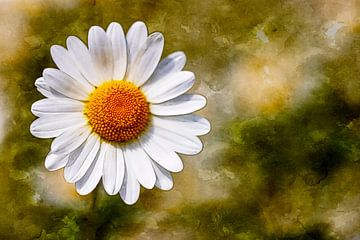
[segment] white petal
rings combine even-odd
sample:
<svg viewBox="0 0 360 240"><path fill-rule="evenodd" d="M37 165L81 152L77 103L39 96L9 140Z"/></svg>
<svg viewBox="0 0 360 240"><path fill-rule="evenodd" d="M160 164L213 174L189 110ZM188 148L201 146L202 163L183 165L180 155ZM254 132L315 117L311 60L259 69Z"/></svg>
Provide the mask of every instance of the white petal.
<svg viewBox="0 0 360 240"><path fill-rule="evenodd" d="M145 91L144 92L149 102L154 103L161 103L176 97L184 93L190 89L193 85L195 81L195 77L193 73L188 71L180 71L182 72L177 72L170 74L158 81L158 83L153 86Z"/></svg>
<svg viewBox="0 0 360 240"><path fill-rule="evenodd" d="M45 160L45 168L50 171L54 171L64 167L67 164L69 156L68 155L60 154L56 154L51 152L50 151Z"/></svg>
<svg viewBox="0 0 360 240"><path fill-rule="evenodd" d="M130 64L126 79L134 83L135 85L140 86L144 84L148 79L154 71L159 62L163 49L164 43L164 39L161 33L156 32L152 34L147 38L146 42L142 45Z"/></svg>
<svg viewBox="0 0 360 240"><path fill-rule="evenodd" d="M50 87L54 89L64 95L71 98L79 100L85 100L88 98L89 92L84 88L82 84L81 84L65 73L57 69L48 68L44 70L43 75L46 83Z"/></svg>
<svg viewBox="0 0 360 240"><path fill-rule="evenodd" d="M71 56L82 75L94 86L98 86L99 82L98 81L98 76L93 65L89 51L85 45L81 40L76 37L72 36L69 36L71 37L68 37L66 42L68 50Z"/></svg>
<svg viewBox="0 0 360 240"><path fill-rule="evenodd" d="M82 195L86 195L93 191L99 182L102 176L103 172L102 173L103 167L104 159L106 151L106 148L104 148L104 145L101 145L100 149L96 158L91 165L84 176L78 181L76 183L76 189L78 193Z"/></svg>
<svg viewBox="0 0 360 240"><path fill-rule="evenodd" d="M134 204L138 200L140 192L140 185L135 176L132 170L129 170L129 167L126 161L125 159L126 165L124 180L120 191L120 195L123 200L126 204L130 205Z"/></svg>
<svg viewBox="0 0 360 240"><path fill-rule="evenodd" d="M130 145L127 145L124 151L124 156L127 166L129 166L128 170L134 172L134 174L141 185L148 189L152 189L154 186L156 179L156 177L153 168L151 164L151 160L149 157L141 147L135 142Z"/></svg>
<svg viewBox="0 0 360 240"><path fill-rule="evenodd" d="M117 161L118 161L116 166L117 170L116 182L115 187L117 189L119 189L117 192L120 191L120 190L121 187L124 180L125 170L125 165L124 154L122 148L121 149L119 145L117 148Z"/></svg>
<svg viewBox="0 0 360 240"><path fill-rule="evenodd" d="M153 134L151 134L151 129L148 133L141 137L140 142L145 151L151 158L153 160L159 164L166 169L172 172L180 172L183 168L183 164L179 156L171 149L166 147L169 144L163 144L163 141Z"/></svg>
<svg viewBox="0 0 360 240"><path fill-rule="evenodd" d="M50 97L53 96L51 92L49 87L48 86L45 82L43 77L38 78L35 82L35 86L36 86L38 91L44 96L46 97Z"/></svg>
<svg viewBox="0 0 360 240"><path fill-rule="evenodd" d="M196 115L190 114L188 115L168 117L159 117L153 116L153 122L154 126L163 127L167 129L175 131L175 132L184 133L191 135L203 135L207 134L210 130L210 125L209 121L202 117Z"/></svg>
<svg viewBox="0 0 360 240"><path fill-rule="evenodd" d="M103 182L104 188L108 194L113 195L117 194L120 190L123 181L124 175L124 160L123 153L120 147L113 144L108 144L108 148L105 159L104 163L103 172Z"/></svg>
<svg viewBox="0 0 360 240"><path fill-rule="evenodd" d="M122 80L124 77L126 71L127 65L127 53L126 42L123 29L122 28L120 24L113 22L108 26L107 31L107 35L111 42L112 49L113 63L114 68L113 73L113 79L116 80Z"/></svg>
<svg viewBox="0 0 360 240"><path fill-rule="evenodd" d="M64 114L60 116L59 115L51 116L44 116L35 120L30 127L30 131L33 136L40 138L50 138L57 137L68 129L74 127L83 125L85 120L82 113L78 114L79 113L73 113L69 114Z"/></svg>
<svg viewBox="0 0 360 240"><path fill-rule="evenodd" d="M64 177L67 182L69 178L70 179L69 173L69 167L75 164L76 161L80 154L83 150L85 145L85 142L77 148L70 154L69 153L69 158L67 163L66 165L68 169L68 170L64 171Z"/></svg>
<svg viewBox="0 0 360 240"><path fill-rule="evenodd" d="M183 94L173 99L160 104L151 104L150 107L151 113L157 115L163 116L180 115L191 113L198 110L202 108L206 105L206 98L200 95L192 94Z"/></svg>
<svg viewBox="0 0 360 240"><path fill-rule="evenodd" d="M126 35L127 47L129 55L128 56L128 64L132 62L137 53L140 49L140 48L145 42L147 38L147 30L146 26L143 22L137 21L130 27Z"/></svg>
<svg viewBox="0 0 360 240"><path fill-rule="evenodd" d="M65 132L61 135L55 138L51 145L51 151L57 154L68 154L75 150L77 148L82 144L83 144L90 134L90 130L88 126L87 126L85 122L84 125L80 127L72 128L71 128Z"/></svg>
<svg viewBox="0 0 360 240"><path fill-rule="evenodd" d="M92 133L88 138L84 144L77 149L72 153L71 153L69 157L69 161L65 168L64 173L65 180L70 183L73 183L81 179L85 174L94 160L98 153L100 145L100 140L96 134ZM80 154L78 149L81 149Z"/></svg>
<svg viewBox="0 0 360 240"><path fill-rule="evenodd" d="M65 96L54 90L49 87L46 83L43 77L39 77L35 82L35 86L36 86L38 91L44 96L49 98L52 97L65 97Z"/></svg>
<svg viewBox="0 0 360 240"><path fill-rule="evenodd" d="M198 137L184 133L176 132L175 133L174 129L166 129L166 128L162 126L158 127L159 126L154 126L151 131L151 134L154 134L156 138L161 140L161 145L165 147L169 147L172 150L183 154L192 155L198 154L202 149L202 143L199 139Z"/></svg>
<svg viewBox="0 0 360 240"><path fill-rule="evenodd" d="M180 51L173 53L169 55L161 61L149 79L142 87L145 91L155 84L161 79L170 74L174 72L177 72L182 70L186 62L186 57L184 53Z"/></svg>
<svg viewBox="0 0 360 240"><path fill-rule="evenodd" d="M112 49L110 40L107 36L104 30L100 27L96 26L92 26L89 31L88 38L88 42L90 55L96 72L98 76L98 80L97 78L98 85L106 81L112 80L113 74L113 66Z"/></svg>
<svg viewBox="0 0 360 240"><path fill-rule="evenodd" d="M52 57L55 63L61 71L67 74L77 81L84 87L87 92L89 92L93 91L94 87L88 82L80 72L78 67L77 67L75 62L70 54L64 47L57 45L53 45L50 50L51 54Z"/></svg>
<svg viewBox="0 0 360 240"><path fill-rule="evenodd" d="M160 189L164 190L168 190L172 189L173 185L173 181L172 177L170 173L155 162L152 161L152 163L156 176L156 181L155 185Z"/></svg>
<svg viewBox="0 0 360 240"><path fill-rule="evenodd" d="M81 112L84 110L84 103L79 101L74 100L69 98L47 98L34 102L31 107L31 111L34 115L39 117L41 116L57 114L59 114Z"/></svg>

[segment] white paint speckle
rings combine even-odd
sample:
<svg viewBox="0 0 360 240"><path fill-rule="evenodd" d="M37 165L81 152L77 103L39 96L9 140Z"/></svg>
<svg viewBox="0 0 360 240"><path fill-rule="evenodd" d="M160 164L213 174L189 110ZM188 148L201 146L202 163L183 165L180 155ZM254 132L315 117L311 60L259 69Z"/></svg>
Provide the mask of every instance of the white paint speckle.
<svg viewBox="0 0 360 240"><path fill-rule="evenodd" d="M326 38L330 41L330 46L332 47L336 47L336 36L339 30L343 28L345 25L344 23L340 22L335 22L335 21L327 24L327 27L324 34L325 34Z"/></svg>
<svg viewBox="0 0 360 240"><path fill-rule="evenodd" d="M257 38L260 40L264 43L268 43L269 41L268 37L266 35L263 30L258 30L256 34Z"/></svg>

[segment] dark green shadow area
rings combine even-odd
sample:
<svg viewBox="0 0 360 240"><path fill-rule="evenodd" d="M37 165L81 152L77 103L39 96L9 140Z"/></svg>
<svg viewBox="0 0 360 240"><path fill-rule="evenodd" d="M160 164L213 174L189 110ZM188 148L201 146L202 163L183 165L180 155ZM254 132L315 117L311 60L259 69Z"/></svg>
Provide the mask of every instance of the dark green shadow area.
<svg viewBox="0 0 360 240"><path fill-rule="evenodd" d="M302 234L298 235L293 235L289 234L288 236L280 237L271 237L268 239L273 240L332 240L337 238L332 237L327 234L329 232L329 228L328 225L324 224L318 224L311 227L312 228L305 230L307 231Z"/></svg>
<svg viewBox="0 0 360 240"><path fill-rule="evenodd" d="M334 91L325 85L321 90L316 93L315 99L292 112L287 112L279 114L275 119L259 118L242 121L235 121L228 129L235 150L237 146L242 149L242 153L234 151L232 154L241 154L240 158L246 158L246 156L253 156L253 158L245 161L254 161L261 166L268 174L268 183L277 186L283 182L289 175L296 176L304 169L308 173L302 177L308 185L314 185L318 184L327 177L329 173L347 162L351 151L350 147L357 143L358 137L345 126L355 118L354 113L345 103L341 101ZM238 159L231 158L227 163L233 165Z"/></svg>

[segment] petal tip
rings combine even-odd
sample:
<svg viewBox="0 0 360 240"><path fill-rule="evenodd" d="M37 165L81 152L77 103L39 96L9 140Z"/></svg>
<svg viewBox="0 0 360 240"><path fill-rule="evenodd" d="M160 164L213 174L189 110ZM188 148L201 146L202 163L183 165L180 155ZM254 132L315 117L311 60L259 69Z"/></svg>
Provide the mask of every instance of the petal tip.
<svg viewBox="0 0 360 240"><path fill-rule="evenodd" d="M52 56L57 53L55 52L63 48L62 46L58 45L52 45L50 48L50 53Z"/></svg>
<svg viewBox="0 0 360 240"><path fill-rule="evenodd" d="M107 30L108 29L121 27L121 24L117 22L111 22L108 26Z"/></svg>
<svg viewBox="0 0 360 240"><path fill-rule="evenodd" d="M138 27L138 26L141 27L146 27L146 25L143 21L139 20L137 21L136 21L131 25L135 27L135 26Z"/></svg>
<svg viewBox="0 0 360 240"><path fill-rule="evenodd" d="M141 184L144 188L149 189L153 189L155 185L156 179L155 173L152 178L149 180L145 182L142 182Z"/></svg>
<svg viewBox="0 0 360 240"><path fill-rule="evenodd" d="M76 183L75 182L76 187L76 191L79 195L84 196L89 194L93 191L87 191L89 190L78 187Z"/></svg>
<svg viewBox="0 0 360 240"><path fill-rule="evenodd" d="M166 185L161 186L161 188L160 189L165 191L169 191L173 189L174 185L172 181L170 184L170 182Z"/></svg>

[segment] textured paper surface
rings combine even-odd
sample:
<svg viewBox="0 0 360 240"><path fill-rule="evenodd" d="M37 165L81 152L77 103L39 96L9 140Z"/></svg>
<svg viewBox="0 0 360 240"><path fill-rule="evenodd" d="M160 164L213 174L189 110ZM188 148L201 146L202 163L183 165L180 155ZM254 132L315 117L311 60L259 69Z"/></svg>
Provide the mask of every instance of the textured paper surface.
<svg viewBox="0 0 360 240"><path fill-rule="evenodd" d="M358 1L313 0L309 1L292 0L186 1L58 1L4 1L0 2L0 152L0 239L253 239L360 239L360 149L360 69L360 6ZM73 185L64 182L62 170L48 173L42 164L52 141L33 138L29 132L29 125L35 118L30 112L31 104L42 97L34 87L34 80L41 75L44 68L54 66L48 49L54 44L64 45L67 36L75 35L86 41L89 27L95 25L106 27L112 20L121 23L126 31L135 20L142 20L147 24L150 32L161 31L165 37L164 56L176 50L185 51L188 60L185 68L196 73L197 81L193 91L203 94L208 100L207 107L198 113L210 119L213 131L203 137L204 149L198 156L183 156L185 168L183 172L174 175L174 187L171 191L143 190L136 206L126 206L118 196L107 196L100 184L95 192L83 197L76 193Z"/></svg>

